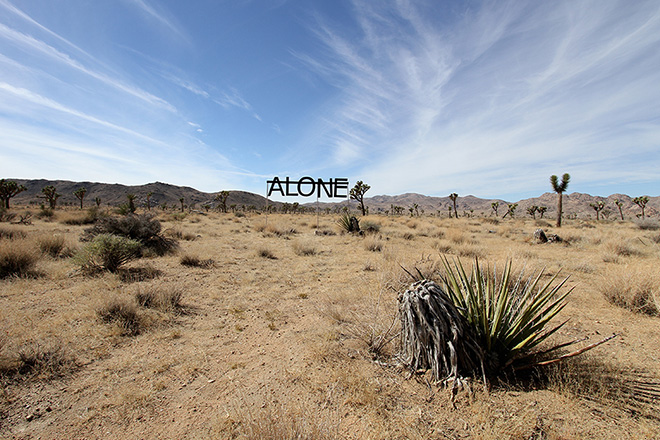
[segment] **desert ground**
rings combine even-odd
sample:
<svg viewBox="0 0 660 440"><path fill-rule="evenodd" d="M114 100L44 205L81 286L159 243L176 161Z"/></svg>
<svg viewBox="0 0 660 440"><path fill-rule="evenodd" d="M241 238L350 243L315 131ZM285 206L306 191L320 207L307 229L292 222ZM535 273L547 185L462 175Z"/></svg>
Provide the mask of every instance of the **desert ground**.
<svg viewBox="0 0 660 440"><path fill-rule="evenodd" d="M651 307L660 300L660 224L656 222L566 220L559 230L550 220L371 216L360 219L366 235L344 233L337 224L337 215L174 212L155 211L164 235L179 242L176 251L161 256L147 254L115 271L85 272L74 257L85 244L79 240L90 225L74 224L88 213L71 208L56 210L52 217L32 218L31 224L0 223L0 253L32 252L36 263L28 273L0 279L0 353L3 387L0 396L0 437L14 439L336 439L660 439L660 405L652 397L660 388L660 319ZM489 266L508 262L531 273L545 268L545 277L570 277L564 289L574 288L556 322L567 321L549 343L588 338L566 349L566 353L616 334L609 342L529 377L508 377L486 384L473 377L452 402L450 391L421 373L413 374L397 362L398 340L397 296L413 282L403 268L428 274L441 269L442 256L471 265L475 257ZM110 304L123 304L133 311L131 325L103 317ZM563 242L538 244L532 236L537 227L560 236ZM647 298L649 304L631 300L628 309L610 302L611 293ZM169 302L139 302L139 298L174 298ZM19 215L28 208L12 207Z"/></svg>

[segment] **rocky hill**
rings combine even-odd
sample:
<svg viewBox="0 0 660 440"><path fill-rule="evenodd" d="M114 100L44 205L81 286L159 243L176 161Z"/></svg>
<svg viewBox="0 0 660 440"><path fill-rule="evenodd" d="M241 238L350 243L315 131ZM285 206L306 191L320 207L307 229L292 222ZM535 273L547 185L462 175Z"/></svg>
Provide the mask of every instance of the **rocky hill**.
<svg viewBox="0 0 660 440"><path fill-rule="evenodd" d="M178 186L157 182L134 186L91 182L76 182L61 180L43 180L7 179L23 185L28 189L12 199L12 203L23 205L44 203L41 191L45 186L54 185L61 196L58 200L58 205L77 205L80 201L72 194L79 188L83 187L87 189L84 201L85 206L92 206L96 197L100 198L102 205L117 206L126 202L126 194L135 194L138 206L145 206L147 194L152 193L150 200L151 206L159 206L163 204L179 206L182 196L186 205L200 208L204 205L216 206L215 197L218 193L206 193L190 187ZM457 210L460 215L490 216L494 214L492 204L498 202L498 217L507 213L507 204L518 203L515 213L517 217L527 216L526 209L532 206L546 206L545 218L552 218L556 217L557 193L545 193L538 197L512 202L499 199L483 199L470 195L457 197ZM600 201L605 202L605 208L601 214L610 218L617 218L621 215L614 200L619 200L622 205L621 210L625 218L634 218L642 211L627 194L615 194L605 197L579 193L563 194L563 210L566 216L581 218L595 218L595 212L590 205ZM383 213L390 210L392 206L400 206L407 214L409 208L416 204L421 213L446 216L453 204L449 197L435 197L412 193L399 195L378 195L365 198L365 203L369 208L371 213ZM258 194L233 190L229 195L227 205L263 208L267 202L266 198ZM655 217L660 216L660 196L650 197L646 209L646 216ZM319 203L322 208L347 204L346 200L340 203ZM350 205L355 209L356 201L349 201ZM313 208L316 203L309 203L304 205ZM280 205L281 203L269 201L271 205Z"/></svg>
<svg viewBox="0 0 660 440"><path fill-rule="evenodd" d="M46 186L53 185L61 196L57 201L58 205L78 205L79 201L72 193L83 186L87 191L84 198L84 206L91 206L95 204L95 197L100 198L102 206L117 206L127 201L126 194L135 194L137 206L146 206L147 194L151 193L150 202L153 207L165 204L179 206L181 197L184 199L184 205L195 206L200 209L206 204L216 207L215 196L219 193L206 193L190 187L178 186L157 182L134 186L91 182L74 182L62 180L38 180L8 179L25 186L27 190L22 192L12 199L13 204L39 204L44 203L41 190ZM234 204L239 207L243 205L261 208L266 205L266 198L259 195L243 191L230 191L227 201L227 206Z"/></svg>

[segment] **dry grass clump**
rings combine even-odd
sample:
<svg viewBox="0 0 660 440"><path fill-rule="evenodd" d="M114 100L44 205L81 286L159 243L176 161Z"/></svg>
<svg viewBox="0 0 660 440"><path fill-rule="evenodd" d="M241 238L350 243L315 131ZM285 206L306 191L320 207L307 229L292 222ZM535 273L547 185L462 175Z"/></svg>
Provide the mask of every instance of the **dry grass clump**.
<svg viewBox="0 0 660 440"><path fill-rule="evenodd" d="M642 220L636 221L635 223L638 228L642 230L648 230L655 231L660 229L660 223L658 220L652 219L644 219Z"/></svg>
<svg viewBox="0 0 660 440"><path fill-rule="evenodd" d="M383 241L379 238L371 236L372 237L369 237L365 238L364 243L365 249L372 252L378 252L382 251L383 245Z"/></svg>
<svg viewBox="0 0 660 440"><path fill-rule="evenodd" d="M27 234L26 232L15 228L9 227L11 228L0 227L0 239L7 239L11 240L15 239L26 238Z"/></svg>
<svg viewBox="0 0 660 440"><path fill-rule="evenodd" d="M366 234L377 234L381 229L381 224L373 221L366 220L364 221L363 221L360 227L363 233Z"/></svg>
<svg viewBox="0 0 660 440"><path fill-rule="evenodd" d="M86 225L95 223L101 214L98 208L94 207L85 211L71 212L61 212L58 217L58 221L64 224L71 225Z"/></svg>
<svg viewBox="0 0 660 440"><path fill-rule="evenodd" d="M296 229L290 226L285 226L281 224L272 221L267 223L265 222L261 222L254 226L254 230L258 232L263 232L267 236L288 237L297 233Z"/></svg>
<svg viewBox="0 0 660 440"><path fill-rule="evenodd" d="M115 324L120 329L121 335L128 336L133 336L137 335L142 331L144 322L134 301L129 300L117 297L113 297L97 309L97 315L102 322L108 324Z"/></svg>
<svg viewBox="0 0 660 440"><path fill-rule="evenodd" d="M184 288L178 284L166 283L154 284L156 285L139 286L135 294L135 298L138 305L142 307L156 309L166 313L178 313L182 308L182 300L184 293Z"/></svg>
<svg viewBox="0 0 660 440"><path fill-rule="evenodd" d="M36 240L40 250L44 254L54 258L61 256L65 248L65 240L64 236L56 234L57 235L43 235L39 236Z"/></svg>
<svg viewBox="0 0 660 440"><path fill-rule="evenodd" d="M3 352L0 346L0 379L7 380L21 378L31 378L48 379L60 376L72 370L76 365L74 358L60 343L51 343L29 342L17 348Z"/></svg>
<svg viewBox="0 0 660 440"><path fill-rule="evenodd" d="M660 276L655 272L648 269L628 267L622 267L609 270L605 276L598 282L597 288L610 303L627 309L636 313L641 313L656 316L660 315Z"/></svg>
<svg viewBox="0 0 660 440"><path fill-rule="evenodd" d="M211 268L215 266L215 261L212 259L202 259L195 255L186 254L180 257L180 264L184 266L190 267Z"/></svg>
<svg viewBox="0 0 660 440"><path fill-rule="evenodd" d="M249 440L276 439L287 440L333 440L341 437L339 430L340 419L338 417L326 416L321 412L313 410L317 406L309 401L306 405L288 405L273 396L266 396L262 401L270 403L257 405L242 405L234 410L232 415L227 414L226 419L222 420L219 429L231 437Z"/></svg>
<svg viewBox="0 0 660 440"><path fill-rule="evenodd" d="M197 234L182 231L180 228L173 228L165 230L163 234L175 239L189 241L193 241L198 238Z"/></svg>
<svg viewBox="0 0 660 440"><path fill-rule="evenodd" d="M259 247L256 252L259 257L269 259L276 260L277 258L275 255L272 250L266 247Z"/></svg>
<svg viewBox="0 0 660 440"><path fill-rule="evenodd" d="M629 242L622 239L617 240L610 241L605 244L605 251L602 258L604 262L618 262L620 257L644 256L644 252Z"/></svg>
<svg viewBox="0 0 660 440"><path fill-rule="evenodd" d="M8 241L4 240L0 241L0 279L12 276L27 276L32 274L36 264L39 259L39 255L33 247L33 243L27 240L20 239Z"/></svg>
<svg viewBox="0 0 660 440"><path fill-rule="evenodd" d="M302 241L298 240L293 243L292 246L294 253L299 256L310 256L317 255L318 251L315 245L308 241Z"/></svg>

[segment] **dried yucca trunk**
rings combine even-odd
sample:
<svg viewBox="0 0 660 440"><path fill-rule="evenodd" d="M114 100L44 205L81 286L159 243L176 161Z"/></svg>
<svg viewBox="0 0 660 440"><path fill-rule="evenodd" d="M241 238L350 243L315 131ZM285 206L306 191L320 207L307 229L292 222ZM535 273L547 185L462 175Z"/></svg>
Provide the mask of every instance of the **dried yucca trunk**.
<svg viewBox="0 0 660 440"><path fill-rule="evenodd" d="M409 289L399 295L399 315L401 322L401 351L400 356L404 364L413 372L430 369L434 380L440 382L456 381L462 377L482 373L484 356L467 322L440 286L430 280L421 280L411 285Z"/></svg>

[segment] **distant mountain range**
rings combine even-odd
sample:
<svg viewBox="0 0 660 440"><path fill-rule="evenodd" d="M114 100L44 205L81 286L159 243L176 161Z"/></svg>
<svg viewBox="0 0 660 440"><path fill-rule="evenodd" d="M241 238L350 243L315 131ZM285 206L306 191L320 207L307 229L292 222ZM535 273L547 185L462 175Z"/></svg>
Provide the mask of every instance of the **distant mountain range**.
<svg viewBox="0 0 660 440"><path fill-rule="evenodd" d="M7 179L23 185L28 189L12 199L12 204L40 204L45 201L39 197L44 186L53 185L61 196L58 200L59 205L78 205L79 201L72 193L83 186L87 190L84 200L85 206L92 206L96 197L100 198L102 205L116 206L126 202L126 194L135 194L138 206L145 206L147 193L152 193L150 200L152 206L159 206L163 204L179 206L182 196L186 205L193 205L200 209L206 204L216 206L215 197L218 193L206 193L190 187L177 186L159 182L134 186L89 182L76 182L61 180L43 180ZM457 200L457 210L460 216L468 213L479 216L488 216L494 214L492 207L493 202L498 202L498 216L503 216L507 211L507 204L517 203L516 217L527 216L526 209L532 206L547 206L544 218L552 218L556 215L557 193L545 193L538 197L521 200L514 202L497 199L482 199L471 195L459 196ZM563 210L566 215L581 218L595 218L595 212L590 205L600 201L605 202L605 209L601 212L612 218L619 217L619 210L615 203L617 199L622 203L622 212L626 218L634 217L642 211L628 195L618 194L603 197L580 193L572 193L563 195ZM421 213L446 215L452 203L449 197L434 197L411 193L399 195L378 195L371 197L365 197L365 203L369 208L371 213L383 213L390 210L392 206L401 206L407 214L408 209L416 204ZM279 205L282 203L269 201L261 195L235 190L228 193L227 205L263 208L267 203ZM660 196L650 197L646 209L646 216L658 217L660 210ZM355 209L356 201L344 201L337 203L319 203L321 209L349 203ZM309 207L316 206L315 202L303 204Z"/></svg>

